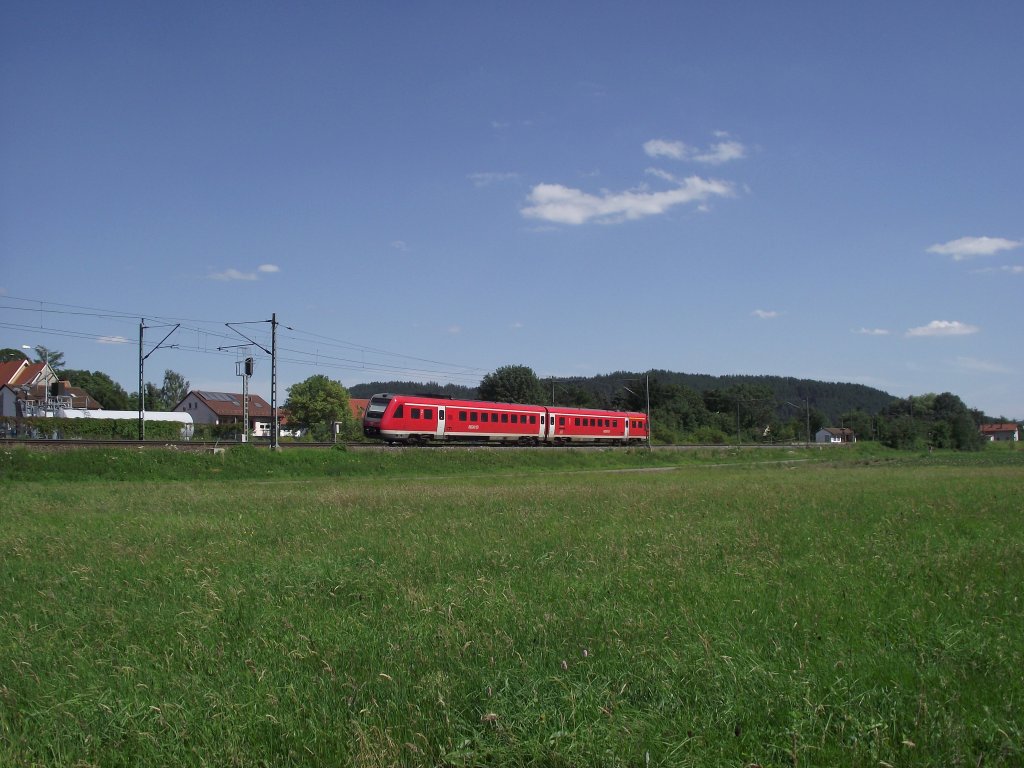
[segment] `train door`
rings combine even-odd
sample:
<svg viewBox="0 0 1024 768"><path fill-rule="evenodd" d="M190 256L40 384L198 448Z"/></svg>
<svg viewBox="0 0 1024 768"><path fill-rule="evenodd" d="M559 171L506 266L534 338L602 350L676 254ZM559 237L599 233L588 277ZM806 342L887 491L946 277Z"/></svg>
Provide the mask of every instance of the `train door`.
<svg viewBox="0 0 1024 768"><path fill-rule="evenodd" d="M445 427L445 406L438 406L437 411L437 418L435 436L436 439L441 439L444 437Z"/></svg>

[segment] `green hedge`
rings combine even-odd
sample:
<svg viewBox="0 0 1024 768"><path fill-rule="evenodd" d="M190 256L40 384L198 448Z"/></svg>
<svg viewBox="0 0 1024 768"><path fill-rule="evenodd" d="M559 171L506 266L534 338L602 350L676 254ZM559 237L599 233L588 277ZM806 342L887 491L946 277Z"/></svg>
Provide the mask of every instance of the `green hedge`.
<svg viewBox="0 0 1024 768"><path fill-rule="evenodd" d="M36 418L5 418L0 423L6 436L13 437L52 439L120 439L133 440L138 439L138 421L134 419L92 419ZM176 422L154 421L147 421L145 426L146 440L180 440L182 425Z"/></svg>

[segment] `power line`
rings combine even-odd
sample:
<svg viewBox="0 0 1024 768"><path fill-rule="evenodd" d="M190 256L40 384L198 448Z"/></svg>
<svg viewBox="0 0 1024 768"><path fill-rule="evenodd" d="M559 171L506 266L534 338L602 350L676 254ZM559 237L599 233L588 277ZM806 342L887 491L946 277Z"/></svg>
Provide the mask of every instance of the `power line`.
<svg viewBox="0 0 1024 768"><path fill-rule="evenodd" d="M346 371L373 372L381 374L414 378L438 378L475 382L487 370L477 366L468 366L409 355L356 343L301 329L288 328L292 332L287 337L300 344L315 344L338 350L349 350L362 353L359 359L336 354L326 354L316 347L312 351L295 347L283 348L290 356L278 358L283 362L312 367ZM0 321L0 327L24 332L48 334L68 338L94 340L113 344L130 343L126 335L93 333L50 325L42 321L43 316L91 317L100 320L134 325L141 313L32 299L7 295L5 299L39 306L24 306L0 305L0 310L41 314L39 325ZM227 356L231 353L207 347L202 340L209 340L212 346L218 342L235 338L223 330L221 321L161 316L145 313L152 321L181 323L180 332L186 336L194 332L198 338L194 345L183 340L176 345L180 351Z"/></svg>

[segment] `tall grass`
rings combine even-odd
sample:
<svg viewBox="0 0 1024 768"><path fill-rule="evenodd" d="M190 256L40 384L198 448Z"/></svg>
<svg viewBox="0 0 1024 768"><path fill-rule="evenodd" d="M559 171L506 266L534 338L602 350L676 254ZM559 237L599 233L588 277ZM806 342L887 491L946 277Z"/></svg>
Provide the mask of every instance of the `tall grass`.
<svg viewBox="0 0 1024 768"><path fill-rule="evenodd" d="M401 477L392 474L204 482L9 483L0 522L0 764L77 765L938 765L1021 765L1024 539L1020 514L1021 464L974 465L694 465L659 473L541 472Z"/></svg>

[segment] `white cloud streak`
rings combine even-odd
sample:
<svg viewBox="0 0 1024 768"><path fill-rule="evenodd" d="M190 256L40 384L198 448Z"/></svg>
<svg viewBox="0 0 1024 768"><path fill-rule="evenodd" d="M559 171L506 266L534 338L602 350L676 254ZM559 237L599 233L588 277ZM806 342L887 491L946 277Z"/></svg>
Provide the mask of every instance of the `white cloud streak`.
<svg viewBox="0 0 1024 768"><path fill-rule="evenodd" d="M596 195L558 184L538 184L530 192L527 205L520 210L523 217L555 223L578 225L591 222L602 223L616 223L664 213L675 206L704 201L713 197L728 197L734 194L733 185L728 182L691 176L678 182L677 188L656 192L641 189L615 193L606 191Z"/></svg>
<svg viewBox="0 0 1024 768"><path fill-rule="evenodd" d="M651 157L657 158L661 157L681 161L690 161L707 164L717 165L744 158L747 153L746 147L740 142L730 139L713 143L707 148L702 150L677 140L653 139L644 143L643 148L646 154ZM720 132L717 136L723 138L728 135Z"/></svg>
<svg viewBox="0 0 1024 768"><path fill-rule="evenodd" d="M861 335L880 336L885 336L890 334L890 330L879 328L869 328L863 327L854 332Z"/></svg>
<svg viewBox="0 0 1024 768"><path fill-rule="evenodd" d="M909 337L941 337L971 335L980 331L980 327L957 321L934 320L926 325L909 329L905 335Z"/></svg>
<svg viewBox="0 0 1024 768"><path fill-rule="evenodd" d="M129 343L128 339L122 336L103 336L96 339L97 343L104 344L124 344Z"/></svg>
<svg viewBox="0 0 1024 768"><path fill-rule="evenodd" d="M774 319L780 316L782 314L779 312L774 310L770 310L756 309L751 314L761 319Z"/></svg>
<svg viewBox="0 0 1024 768"><path fill-rule="evenodd" d="M964 237L941 244L934 244L928 248L926 252L941 255L948 255L957 261L984 256L989 256L1002 251L1011 250L1021 247L1024 242L1001 238L983 237Z"/></svg>
<svg viewBox="0 0 1024 768"><path fill-rule="evenodd" d="M209 279L221 281L258 281L260 274L270 274L280 272L280 268L276 265L267 263L258 266L256 272L243 272L233 268L229 268L221 272L209 274Z"/></svg>
<svg viewBox="0 0 1024 768"><path fill-rule="evenodd" d="M258 279L257 274L252 272L242 272L233 268L229 268L222 272L214 273L209 276L210 279L222 281L254 281Z"/></svg>

